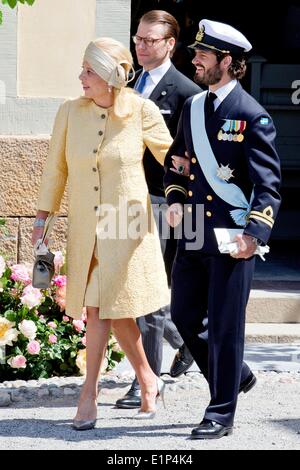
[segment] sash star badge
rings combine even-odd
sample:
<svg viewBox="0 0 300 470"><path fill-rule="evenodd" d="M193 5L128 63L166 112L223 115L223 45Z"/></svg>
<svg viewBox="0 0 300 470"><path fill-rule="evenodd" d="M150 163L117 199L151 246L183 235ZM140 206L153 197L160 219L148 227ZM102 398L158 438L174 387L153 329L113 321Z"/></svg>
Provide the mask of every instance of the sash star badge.
<svg viewBox="0 0 300 470"><path fill-rule="evenodd" d="M224 181L228 181L235 176L233 176L233 172L234 170L229 169L229 164L225 166L221 165L217 170L217 177Z"/></svg>

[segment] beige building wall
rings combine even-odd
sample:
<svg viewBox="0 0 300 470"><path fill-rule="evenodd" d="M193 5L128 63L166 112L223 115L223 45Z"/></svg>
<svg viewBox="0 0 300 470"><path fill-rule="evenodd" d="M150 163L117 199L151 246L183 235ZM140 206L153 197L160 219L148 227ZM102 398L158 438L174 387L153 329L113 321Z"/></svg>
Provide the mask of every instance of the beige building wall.
<svg viewBox="0 0 300 470"><path fill-rule="evenodd" d="M78 77L80 72L82 59L85 48L89 41L95 37L96 0L38 0L31 9L26 6L19 6L18 18L18 97L67 97L80 95L82 91Z"/></svg>
<svg viewBox="0 0 300 470"><path fill-rule="evenodd" d="M13 263L33 260L33 255L30 237L36 209L37 192L40 184L42 169L48 152L49 140L55 116L60 103L67 97L80 95L82 91L78 78L84 50L90 40L99 36L111 36L129 46L131 0L37 0L33 7L21 6L17 9L6 9L5 21L0 28L0 218L6 218L6 229L0 231L0 254L4 254ZM65 244L67 221L67 205L65 196L59 216L52 238L52 249L63 249Z"/></svg>

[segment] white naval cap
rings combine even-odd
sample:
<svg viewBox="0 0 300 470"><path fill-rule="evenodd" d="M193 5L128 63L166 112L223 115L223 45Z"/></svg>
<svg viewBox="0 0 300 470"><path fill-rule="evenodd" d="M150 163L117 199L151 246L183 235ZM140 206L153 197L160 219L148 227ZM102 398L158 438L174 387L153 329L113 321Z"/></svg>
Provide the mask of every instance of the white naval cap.
<svg viewBox="0 0 300 470"><path fill-rule="evenodd" d="M230 54L237 56L241 55L245 52L249 52L252 48L251 44L243 34L236 29L229 25L222 23L205 19L202 19L199 24L199 30L195 38L195 42L188 47L195 49L201 49L203 48Z"/></svg>

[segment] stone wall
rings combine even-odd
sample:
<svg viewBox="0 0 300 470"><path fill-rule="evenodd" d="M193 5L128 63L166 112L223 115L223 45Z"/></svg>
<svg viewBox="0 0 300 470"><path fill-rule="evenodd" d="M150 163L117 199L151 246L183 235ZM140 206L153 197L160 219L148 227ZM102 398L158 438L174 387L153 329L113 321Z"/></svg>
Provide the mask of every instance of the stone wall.
<svg viewBox="0 0 300 470"><path fill-rule="evenodd" d="M6 218L6 228L0 232L0 253L7 255L12 262L33 261L32 247L30 242L32 227L36 211L36 203L43 165L48 151L49 137L15 136L0 136L0 218ZM66 215L67 211L66 196L64 196L59 217L51 238L51 245L52 250L65 249L67 220Z"/></svg>

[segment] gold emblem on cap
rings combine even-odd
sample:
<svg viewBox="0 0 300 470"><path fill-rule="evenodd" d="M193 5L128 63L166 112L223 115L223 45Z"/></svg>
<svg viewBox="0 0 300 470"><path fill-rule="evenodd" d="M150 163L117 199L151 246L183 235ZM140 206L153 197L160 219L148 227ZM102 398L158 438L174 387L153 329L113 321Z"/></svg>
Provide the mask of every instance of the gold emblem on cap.
<svg viewBox="0 0 300 470"><path fill-rule="evenodd" d="M205 28L204 26L201 26L196 36L196 41L201 42L204 36Z"/></svg>

